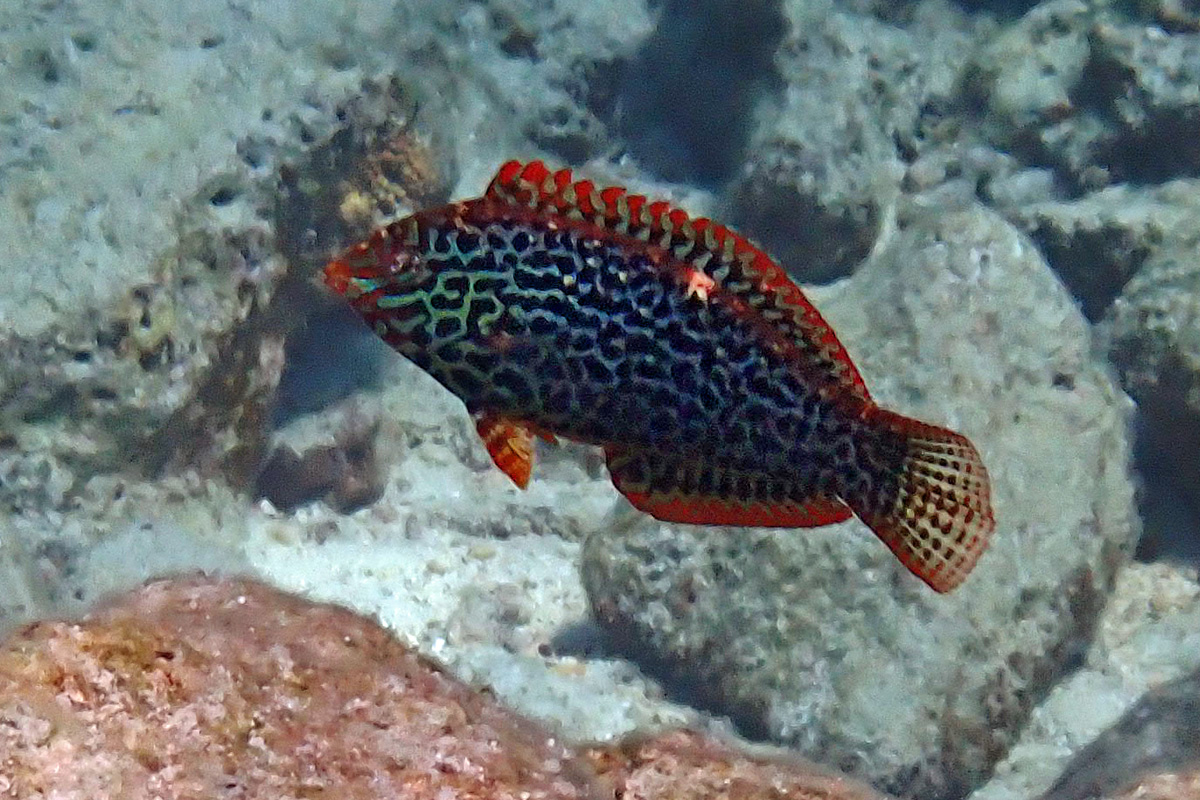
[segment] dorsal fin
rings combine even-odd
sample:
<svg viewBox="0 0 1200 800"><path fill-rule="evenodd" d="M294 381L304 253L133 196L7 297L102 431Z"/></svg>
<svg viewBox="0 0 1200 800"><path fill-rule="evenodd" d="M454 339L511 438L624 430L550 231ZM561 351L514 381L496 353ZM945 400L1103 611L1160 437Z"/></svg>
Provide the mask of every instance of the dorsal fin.
<svg viewBox="0 0 1200 800"><path fill-rule="evenodd" d="M522 162L513 160L502 165L486 190L486 198L544 213L555 213L570 219L589 222L601 228L658 247L710 277L721 290L736 297L803 353L812 370L866 402L871 400L864 382L836 334L783 269L756 245L730 229L707 218L695 218L663 201L648 201L645 196L630 194L622 187L597 188L590 180L575 180L570 169L551 170L541 161Z"/></svg>

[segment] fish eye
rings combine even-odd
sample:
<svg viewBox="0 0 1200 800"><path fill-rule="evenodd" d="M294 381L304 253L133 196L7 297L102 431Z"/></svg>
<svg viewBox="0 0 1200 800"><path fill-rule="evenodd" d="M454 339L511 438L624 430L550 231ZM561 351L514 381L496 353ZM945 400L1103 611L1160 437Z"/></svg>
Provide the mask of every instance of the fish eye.
<svg viewBox="0 0 1200 800"><path fill-rule="evenodd" d="M394 275L400 275L418 269L421 265L421 259L417 253L411 249L407 248L401 248L395 255L390 265L390 272Z"/></svg>

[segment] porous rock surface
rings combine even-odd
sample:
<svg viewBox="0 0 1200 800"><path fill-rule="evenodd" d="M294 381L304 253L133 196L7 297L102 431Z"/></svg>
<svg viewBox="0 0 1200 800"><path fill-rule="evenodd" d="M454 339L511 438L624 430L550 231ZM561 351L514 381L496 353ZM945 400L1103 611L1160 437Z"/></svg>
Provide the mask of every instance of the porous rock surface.
<svg viewBox="0 0 1200 800"><path fill-rule="evenodd" d="M1047 792L1086 748L1159 687L1185 679L1200 668L1200 590L1195 567L1165 563L1143 564L1134 562L1121 571L1082 665L1057 683L1033 713L1014 747L997 767L993 780L972 795L972 800L1027 800ZM1109 774L1119 782L1137 777L1116 767ZM1122 755L1113 767L1129 763Z"/></svg>
<svg viewBox="0 0 1200 800"><path fill-rule="evenodd" d="M1004 209L1005 215L1032 238L1075 297L1090 320L1097 321L1114 312L1121 316L1120 338L1129 339L1146 324L1137 309L1139 304L1135 297L1160 282L1149 268L1154 262L1183 260L1200 245L1200 180L1182 179L1155 186L1116 185L1069 200L1049 200L1015 205ZM1124 387L1136 396L1140 381L1123 380ZM1113 310L1114 301L1127 290L1135 294ZM1158 371L1161 356L1142 366L1145 371ZM1134 359L1114 358L1120 369L1129 369ZM1174 292L1185 291L1185 287L1168 287Z"/></svg>
<svg viewBox="0 0 1200 800"><path fill-rule="evenodd" d="M1161 796L1171 785L1181 793L1172 796L1181 799L1197 796L1196 772L1200 767L1200 672L1195 672L1150 691L1113 725L1077 755L1053 787L1042 796L1042 800L1087 800L1094 797L1135 796L1150 797ZM1141 794L1137 793L1138 783L1144 783Z"/></svg>
<svg viewBox="0 0 1200 800"><path fill-rule="evenodd" d="M854 4L783 2L787 31L775 55L775 68L783 85L781 98L763 106L760 123L753 129L744 166L729 188L730 218L746 233L758 239L802 281L828 281L849 273L867 254L897 195L905 172L901 147L926 148L939 137L929 129L968 61L974 34L971 18L947 6L925 7L903 24L882 13L866 13Z"/></svg>
<svg viewBox="0 0 1200 800"><path fill-rule="evenodd" d="M157 465L167 454L144 452L148 442L168 451L175 443L152 438L169 422L176 422L209 386L227 393L220 404L227 409L260 388L249 375L278 379L278 336L268 337L254 324L287 272L270 227L279 166L339 127L338 110L370 80L393 73L441 101L485 94L508 109L515 128L538 141L596 137L581 83L592 64L610 61L648 28L648 18L638 0L595 8L594 4L475 3L318 5L299 13L267 3L178 12L138 0L17 8L3 30L5 79L0 92L0 128L7 142L1 166L0 205L5 220L0 342L7 355L0 373L0 419L20 457L3 450L1 497L23 509L59 505L80 474L129 467L128 453ZM536 32L570 17L567 34L543 40ZM456 113L454 126L491 125ZM432 128L451 123L431 110ZM489 135L490 146L504 154L505 143ZM464 29L463 37L445 35L448 28ZM40 476L55 477L38 493ZM403 104L380 113L402 113Z"/></svg>
<svg viewBox="0 0 1200 800"><path fill-rule="evenodd" d="M339 244L287 226L286 195L285 167L331 137L353 137L384 120L402 122L421 108L420 138L440 145L435 158L449 180L461 160L472 188L486 184L487 172L531 140L574 161L589 157L607 132L594 112L593 84L648 31L652 21L642 0L598 4L517 0L330 4L251 3L172 9L147 0L103 0L12 7L0 33L0 215L6 222L0 234L0 349L0 514L14 514L23 531L21 548L0 541L0 557L20 572L43 551L77 552L93 535L63 536L59 529L97 490L87 484L112 473L154 477L163 469L221 474L244 491L265 451L287 335L320 305L302 286L311 262L286 261L312 239L330 248ZM18 592L0 600L0 626L54 607Z"/></svg>
<svg viewBox="0 0 1200 800"><path fill-rule="evenodd" d="M880 403L960 430L975 440L991 473L997 522L992 546L965 584L949 596L936 596L908 574L858 521L814 531L730 530L645 523L612 533L597 532L585 544L582 570L594 612L632 656L694 687L693 699L731 715L746 731L788 744L897 794L959 798L983 781L1011 744L1036 703L1086 645L1117 570L1139 533L1127 471L1127 400L1093 357L1087 324L1031 243L1000 218L979 208L932 216L917 209L901 216L898 233L851 280L818 296L818 304L843 339Z"/></svg>
<svg viewBox="0 0 1200 800"><path fill-rule="evenodd" d="M1107 3L1085 3L1078 0L1051 0L1041 3L982 48L974 60L971 88L988 107L984 126L992 140L1031 164L1050 167L1075 191L1087 191L1122 182L1158 182L1175 177L1195 176L1200 168L1200 149L1191 133L1200 117L1200 94L1196 90L1200 65L1200 35L1178 31L1170 36L1159 26L1131 21Z"/></svg>
<svg viewBox="0 0 1200 800"><path fill-rule="evenodd" d="M38 622L11 638L0 652L0 795L17 798L211 797L235 794L249 797L436 798L566 798L597 797L587 770L548 734L410 652L377 625L342 608L312 604L251 581L194 578L155 582L78 622Z"/></svg>
<svg viewBox="0 0 1200 800"><path fill-rule="evenodd" d="M886 800L883 796L862 784L783 752L767 753L764 747L749 752L694 731L673 731L653 737L633 737L615 746L586 749L583 754L611 788L612 796L618 800L710 800L720 797L741 800Z"/></svg>
<svg viewBox="0 0 1200 800"><path fill-rule="evenodd" d="M18 798L202 798L232 795L259 798L419 798L677 800L725 797L743 800L885 800L866 786L786 754L745 747L724 736L682 730L571 751L544 730L407 649L377 624L340 607L315 604L246 579L196 577L159 580L111 601L78 622L40 622L0 643L0 796Z"/></svg>
<svg viewBox="0 0 1200 800"><path fill-rule="evenodd" d="M255 569L281 583L380 614L393 630L543 714L587 733L661 722L620 661L540 663L536 649L560 623L582 615L574 548L613 493L594 454L545 452L531 490L518 494L489 463L463 412L414 369L384 376L395 392L367 414L370 436L321 438L271 475L283 512L238 496L248 487L193 479L144 483L96 474L143 460L190 468L248 444L253 462L281 367L282 341L263 315L289 285L279 251L334 245L317 220L279 213L277 202L310 200L278 191L281 166L336 131L347 100L398 83L404 90L366 115L420 109L456 198L478 193L499 160L542 152L579 168L590 157L616 160L625 143L607 127L629 99L613 97L626 61L691 4L717 14L720 49L734 37L720 11L757 5L509 0L294 5L256 0L198 11L135 0L17 5L0 32L0 217L4 217L0 341L0 628L164 570L193 566ZM743 723L886 782L952 794L977 781L1082 639L1106 582L1129 503L1118 424L1120 402L1081 354L1086 336L1061 293L1007 229L966 246L978 217L958 215L936 236L901 212L906 231L847 298L840 286L822 304L882 401L961 428L981 444L998 485L999 543L979 569L1010 568L984 592L977 576L953 598L926 598L859 526L795 534L671 532L650 542L645 563L687 555L675 543L710 542L712 574L731 586L720 602L679 650L715 684L724 666L749 667ZM752 131L742 173L733 175L725 218L764 238L798 275L823 279L852 270L889 228L899 192L952 185L954 198L989 197L1036 242L1086 306L1096 253L1103 306L1138 266L1155 266L1157 237L1181 203L1151 188L1090 189L1195 174L1195 8L1170 0L1120 7L1069 0L1044 1L973 57L970 50L998 24L945 3L810 2L758 3L787 24L775 54L755 43L753 64L771 60L778 90L738 124ZM1116 359L1127 387L1168 387L1187 373L1170 354L1188 331L1172 269L1149 271L1114 308ZM687 71L647 103L663 116L689 119L673 100L720 89ZM989 285L959 271L999 252L1026 266ZM634 632L672 630L679 613L648 594ZM582 170L647 189L654 167L627 162ZM841 600L864 582L885 597ZM310 307L293 299L281 310L295 322ZM982 124L990 146L973 147L974 123ZM329 359L355 360L339 339Z"/></svg>

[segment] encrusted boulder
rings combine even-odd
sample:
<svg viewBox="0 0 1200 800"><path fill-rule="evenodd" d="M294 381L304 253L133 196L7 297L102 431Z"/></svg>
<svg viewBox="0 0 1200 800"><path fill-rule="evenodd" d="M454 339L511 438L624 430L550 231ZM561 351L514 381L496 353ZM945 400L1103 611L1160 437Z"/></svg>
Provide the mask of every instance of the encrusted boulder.
<svg viewBox="0 0 1200 800"><path fill-rule="evenodd" d="M736 747L713 736L693 731L680 730L649 737L633 737L615 746L588 749L583 752L602 779L611 785L611 795L617 800L713 800L717 798L735 798L739 800L887 800L867 786L784 752L761 747L755 748Z"/></svg>
<svg viewBox="0 0 1200 800"><path fill-rule="evenodd" d="M1200 78L1200 35L1180 31L1171 36L1160 27L1129 20L1113 12L1113 6L1069 0L1053 0L1039 4L975 55L970 87L989 108L985 127L993 140L1004 145L1030 164L1052 166L1060 178L1076 191L1093 190L1120 182L1155 183L1200 173L1200 148L1193 133L1200 119L1200 95L1194 90Z"/></svg>
<svg viewBox="0 0 1200 800"><path fill-rule="evenodd" d="M0 794L11 797L51 796L64 799L243 796L267 799L326 795L344 798L487 798L599 798L587 767L541 729L453 678L427 659L413 654L377 624L341 608L314 604L249 580L191 578L154 582L77 622L40 622L12 636L0 650Z"/></svg>
<svg viewBox="0 0 1200 800"><path fill-rule="evenodd" d="M78 622L37 622L0 644L0 796L19 798L199 798L233 794L257 799L334 796L353 800L457 797L481 800L603 800L708 800L720 796L757 800L885 800L867 787L784 752L746 746L728 737L682 729L572 751L554 736L410 650L374 622L339 607L317 604L248 580L196 577L162 580L115 599Z"/></svg>
<svg viewBox="0 0 1200 800"><path fill-rule="evenodd" d="M598 531L584 544L583 575L595 614L631 656L687 688L695 701L732 716L745 732L795 746L804 754L901 795L958 798L983 781L1013 741L1033 706L1086 646L1115 574L1137 538L1126 424L1130 405L1092 353L1088 325L1031 243L996 215L978 208L933 216L918 209L900 215L899 230L853 278L815 297L882 404L963 431L978 444L992 477L997 526L992 545L970 578L952 595L936 596L906 572L858 521L816 530L723 529L665 525L649 520L619 532Z"/></svg>
<svg viewBox="0 0 1200 800"><path fill-rule="evenodd" d="M785 2L782 6L788 29L774 57L783 96L765 105L750 138L745 162L729 188L729 220L760 241L800 280L826 282L849 273L868 253L898 196L907 161L938 142L954 138L956 126L940 126L942 111L967 63L974 32L970 20L946 7L905 24L844 4Z"/></svg>

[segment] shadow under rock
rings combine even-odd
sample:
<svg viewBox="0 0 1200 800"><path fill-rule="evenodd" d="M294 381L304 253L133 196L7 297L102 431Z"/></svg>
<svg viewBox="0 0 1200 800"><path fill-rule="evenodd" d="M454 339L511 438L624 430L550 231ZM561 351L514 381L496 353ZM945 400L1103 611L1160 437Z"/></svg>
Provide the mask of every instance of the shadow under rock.
<svg viewBox="0 0 1200 800"><path fill-rule="evenodd" d="M625 659L643 674L658 684L667 700L676 704L703 711L728 719L738 733L751 741L769 741L769 734L757 720L763 717L752 715L741 717L731 713L705 687L700 679L679 666L654 657L644 648L638 646L632 636L627 636L617 630L608 630L593 619L585 619L565 626L556 633L542 652L542 656L573 656L583 659Z"/></svg>
<svg viewBox="0 0 1200 800"><path fill-rule="evenodd" d="M387 359L398 357L365 326L359 316L347 304L330 302L323 308L313 311L302 328L290 332L285 349L285 366L278 386L273 424L277 428L300 416L321 410L361 390L378 387Z"/></svg>
<svg viewBox="0 0 1200 800"><path fill-rule="evenodd" d="M774 54L788 28L778 0L666 0L661 6L659 24L627 66L618 92L619 126L632 151L649 169L668 181L695 181L711 188L728 181L742 159L754 121L753 107L765 91L779 89L780 81L774 67Z"/></svg>
<svg viewBox="0 0 1200 800"><path fill-rule="evenodd" d="M1181 399L1166 393L1150 393L1139 401L1138 412L1135 418L1134 466L1143 483L1138 497L1145 530L1136 549L1136 559L1145 562L1165 560L1200 567L1200 464L1195 457L1200 451L1200 421Z"/></svg>
<svg viewBox="0 0 1200 800"><path fill-rule="evenodd" d="M1120 720L1074 757L1062 775L1040 800L1086 800L1117 795L1145 777L1178 771L1200 765L1200 670L1189 675L1148 692Z"/></svg>
<svg viewBox="0 0 1200 800"><path fill-rule="evenodd" d="M544 649L543 656L571 656L583 659L595 659L615 656L615 649L611 640L603 628L593 620L585 619L567 625L556 632Z"/></svg>

